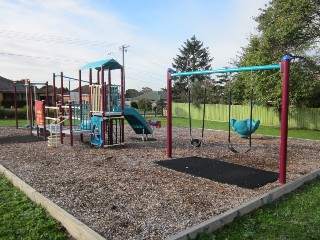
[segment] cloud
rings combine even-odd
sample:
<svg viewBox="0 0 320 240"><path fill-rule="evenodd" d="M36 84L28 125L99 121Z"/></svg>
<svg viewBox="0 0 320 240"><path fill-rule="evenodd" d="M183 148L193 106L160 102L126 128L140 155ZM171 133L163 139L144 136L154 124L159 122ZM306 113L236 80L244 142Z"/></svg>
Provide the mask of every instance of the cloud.
<svg viewBox="0 0 320 240"><path fill-rule="evenodd" d="M178 53L178 49L184 42L195 34L199 40L204 42L204 46L209 47L214 60L213 67L218 68L226 66L228 62L246 43L246 39L250 33L254 31L255 23L251 17L258 14L258 8L263 6L268 0L243 0L212 1L208 0L196 1L186 0L160 1L152 2L141 0L126 3L110 1L60 0L53 1L49 0L19 0L15 1L7 0L1 0L0 5L2 11L0 17L0 38L1 50L0 59L2 63L0 67L0 75L15 80L29 77L32 81L39 82L50 79L53 73L63 71L71 77L77 77L79 67L88 62L113 57L122 64L122 53L118 48L123 44L131 45L125 55L127 83L127 88L141 89L146 86L156 90L166 86L166 69L171 66L172 60ZM115 79L120 78L115 73Z"/></svg>

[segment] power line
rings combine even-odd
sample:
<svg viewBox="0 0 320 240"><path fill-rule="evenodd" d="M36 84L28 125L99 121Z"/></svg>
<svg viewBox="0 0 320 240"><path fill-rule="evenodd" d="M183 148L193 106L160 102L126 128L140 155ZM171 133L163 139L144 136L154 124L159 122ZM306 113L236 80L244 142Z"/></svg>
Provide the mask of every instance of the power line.
<svg viewBox="0 0 320 240"><path fill-rule="evenodd" d="M21 40L37 41L51 43L61 44L82 45L98 47L104 48L116 45L118 43L113 43L102 41L89 40L76 38L72 38L64 36L48 35L44 34L30 33L14 31L4 30L6 29L0 29L0 38L11 38ZM128 50L132 53L149 62L162 68L167 69L161 64L163 63L159 64L159 62L168 62L172 61L168 58L152 52L143 49L135 46L134 45L133 49ZM120 57L115 57L118 58Z"/></svg>
<svg viewBox="0 0 320 240"><path fill-rule="evenodd" d="M0 52L1 56L2 55L14 56L21 57L33 58L42 59L57 61L61 61L74 62L89 63L87 62L75 60L60 59L56 58L52 58L44 57L36 56L26 55L20 54L10 53Z"/></svg>
<svg viewBox="0 0 320 240"><path fill-rule="evenodd" d="M71 38L63 36L48 35L42 34L30 33L11 31L0 29L0 37L17 39L35 41L50 42L60 44L69 44L93 46L102 47L109 47L114 45L117 43L110 43L102 41L87 40L83 39L75 38ZM128 46L123 45L121 49L122 49L122 60L124 60L124 49L134 54L148 62L154 64L162 69L162 70L167 68L158 62L168 61L170 59L165 57L134 46L133 48L127 49ZM43 59L55 61L75 62L88 63L83 61L55 58L36 56L20 54L16 53L0 52L1 55L4 55L18 57L22 57L39 59ZM152 75L151 78L160 80L160 75L140 69L133 67L129 66L125 66L130 69L134 69L143 74L148 75ZM121 54L120 51L112 51L106 54L110 55L119 62L121 58Z"/></svg>
<svg viewBox="0 0 320 240"><path fill-rule="evenodd" d="M41 41L42 42L56 43L61 44L61 43L66 44L85 45L89 46L104 47L109 47L117 44L118 43L113 43L102 41L89 40L76 38L71 38L64 36L47 35L43 34L29 33L13 31L4 30L0 30L0 37L5 38L11 38L21 40Z"/></svg>
<svg viewBox="0 0 320 240"><path fill-rule="evenodd" d="M167 68L153 61L151 61L151 60L144 57L133 51L129 50L127 51L130 52L138 56L146 61L147 61L161 68L161 69L165 69Z"/></svg>
<svg viewBox="0 0 320 240"><path fill-rule="evenodd" d="M159 74L156 74L153 72L146 71L135 67L127 66L125 67L139 72L141 72L139 73L154 75L151 77L158 77L159 79L163 77Z"/></svg>
<svg viewBox="0 0 320 240"><path fill-rule="evenodd" d="M136 51L135 52L139 53L148 57L149 58L151 58L156 59L160 61L170 62L173 60L169 58L158 54L141 48L134 46L133 45L132 49Z"/></svg>

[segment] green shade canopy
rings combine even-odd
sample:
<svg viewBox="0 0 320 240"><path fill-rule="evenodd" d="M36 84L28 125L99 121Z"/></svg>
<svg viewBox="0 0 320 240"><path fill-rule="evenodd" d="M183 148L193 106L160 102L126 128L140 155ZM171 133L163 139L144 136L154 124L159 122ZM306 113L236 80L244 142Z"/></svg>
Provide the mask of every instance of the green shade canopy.
<svg viewBox="0 0 320 240"><path fill-rule="evenodd" d="M95 68L96 70L100 70L103 65L103 69L106 70L122 69L122 65L117 62L116 60L112 59L105 59L107 60L102 60L94 62L89 63L78 69L80 70L84 70L92 68Z"/></svg>

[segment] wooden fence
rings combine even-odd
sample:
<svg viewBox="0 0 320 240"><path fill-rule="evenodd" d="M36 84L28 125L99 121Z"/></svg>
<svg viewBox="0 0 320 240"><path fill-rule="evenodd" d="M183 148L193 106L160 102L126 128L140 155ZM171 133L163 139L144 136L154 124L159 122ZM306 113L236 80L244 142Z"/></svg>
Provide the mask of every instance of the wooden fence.
<svg viewBox="0 0 320 240"><path fill-rule="evenodd" d="M298 108L290 107L289 110L289 128L299 128L315 130L320 130L320 108ZM279 126L279 114L276 108L272 107L254 106L253 109L253 120L261 120L261 125L270 126ZM228 105L218 104L207 104L205 118L206 120L222 122L228 122ZM231 118L244 120L250 117L250 106L234 105L231 108ZM174 117L179 117L188 118L188 103L173 103L172 108L172 112ZM203 106L197 108L191 105L191 115L193 119L202 119L203 110Z"/></svg>

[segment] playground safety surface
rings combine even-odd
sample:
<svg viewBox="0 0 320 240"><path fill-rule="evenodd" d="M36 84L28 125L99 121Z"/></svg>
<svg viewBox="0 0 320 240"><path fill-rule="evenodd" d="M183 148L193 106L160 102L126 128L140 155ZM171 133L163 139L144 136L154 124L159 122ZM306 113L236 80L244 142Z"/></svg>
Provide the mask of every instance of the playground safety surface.
<svg viewBox="0 0 320 240"><path fill-rule="evenodd" d="M204 158L193 156L194 157L181 158L157 162L158 164L163 166L177 171L186 173L190 174L194 176L205 178L216 181L222 183L231 184L239 186L239 187L252 189L256 188L261 187L269 183L275 182L278 178L278 173L240 165L221 161L214 159Z"/></svg>
<svg viewBox="0 0 320 240"><path fill-rule="evenodd" d="M28 129L18 129L7 127L0 127L0 163L32 187L107 239L163 239L227 211L259 196L279 186L277 181L252 189L213 180L170 169L157 164L158 161L166 162L166 128L155 129L154 137L158 141L148 141L142 142L130 127L125 125L125 146L105 149L93 148L88 144L90 135L85 135L85 143L78 142L76 135L73 147L69 146L68 138L63 139L65 144L54 148L47 147L47 142L41 141L34 142ZM173 128L173 159L196 157L202 159L216 159L223 162L274 173L278 173L279 163L279 151L280 139L276 137L253 135L251 151L247 153L233 154L228 149L226 132L206 130L203 147L197 148L190 146L189 129ZM320 168L320 141L288 139L287 182L291 181ZM247 142L233 134L234 147L244 153L247 148ZM192 131L194 136L201 136L201 129ZM237 172L230 172L230 175L238 176Z"/></svg>

